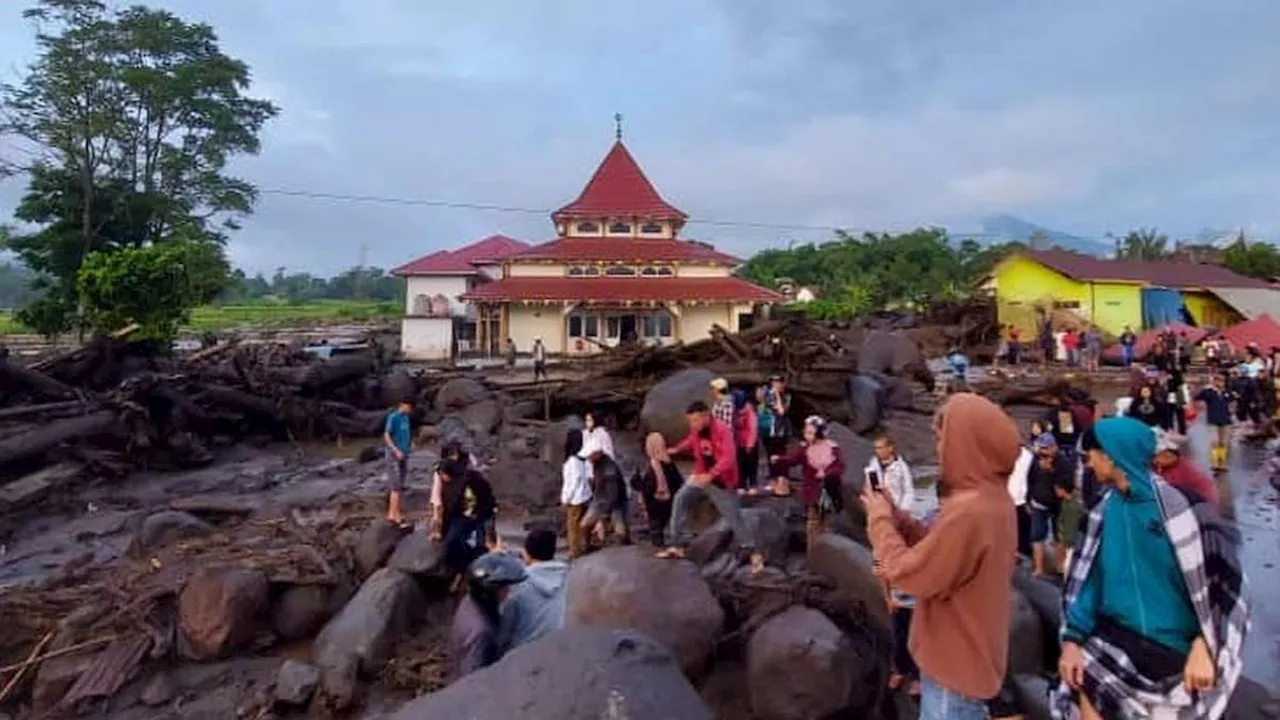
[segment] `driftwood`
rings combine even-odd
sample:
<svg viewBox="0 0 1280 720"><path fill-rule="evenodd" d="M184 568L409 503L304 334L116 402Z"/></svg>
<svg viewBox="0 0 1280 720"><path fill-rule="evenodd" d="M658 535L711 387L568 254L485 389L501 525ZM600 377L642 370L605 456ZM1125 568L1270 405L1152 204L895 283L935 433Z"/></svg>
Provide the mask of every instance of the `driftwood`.
<svg viewBox="0 0 1280 720"><path fill-rule="evenodd" d="M118 424L118 417L115 412L108 410L94 412L84 416L60 420L0 441L0 467L42 454L67 441L94 436L111 431Z"/></svg>

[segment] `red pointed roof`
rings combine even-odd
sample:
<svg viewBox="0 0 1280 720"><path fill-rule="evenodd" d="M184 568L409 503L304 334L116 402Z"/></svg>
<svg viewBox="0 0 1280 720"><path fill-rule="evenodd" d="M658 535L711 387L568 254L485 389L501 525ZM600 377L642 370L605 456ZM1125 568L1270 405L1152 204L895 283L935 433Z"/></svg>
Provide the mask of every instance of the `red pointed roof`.
<svg viewBox="0 0 1280 720"><path fill-rule="evenodd" d="M659 262L702 263L735 266L742 262L739 258L719 251L705 243L675 239L651 239L564 237L528 248L506 257L510 261L541 261L586 262L613 261L622 263L631 262Z"/></svg>
<svg viewBox="0 0 1280 720"><path fill-rule="evenodd" d="M553 220L582 218L599 219L613 217L637 217L656 220L686 220L688 215L666 202L659 194L624 144L619 139L611 148L577 199L553 213Z"/></svg>
<svg viewBox="0 0 1280 720"><path fill-rule="evenodd" d="M391 271L392 275L400 276L423 275L469 275L477 272L477 265L497 263L516 253L529 249L529 245L522 241L502 235L493 235L471 244L455 250L440 250L412 261Z"/></svg>

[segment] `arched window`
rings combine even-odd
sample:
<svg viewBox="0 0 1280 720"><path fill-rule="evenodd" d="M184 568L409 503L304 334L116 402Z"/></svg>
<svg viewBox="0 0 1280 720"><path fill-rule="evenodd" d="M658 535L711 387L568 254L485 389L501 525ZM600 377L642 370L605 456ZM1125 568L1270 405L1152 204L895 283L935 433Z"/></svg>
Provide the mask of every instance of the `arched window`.
<svg viewBox="0 0 1280 720"><path fill-rule="evenodd" d="M435 294L430 301L430 315L433 317L448 317L451 313L450 300L443 294Z"/></svg>
<svg viewBox="0 0 1280 720"><path fill-rule="evenodd" d="M592 222L582 222L577 224L576 229L578 233L599 233L599 224Z"/></svg>
<svg viewBox="0 0 1280 720"><path fill-rule="evenodd" d="M412 305L412 315L430 315L431 303L430 298L424 294L419 294L414 297Z"/></svg>
<svg viewBox="0 0 1280 720"><path fill-rule="evenodd" d="M570 266L567 270L567 275L571 277L579 277L584 275L584 268L580 266Z"/></svg>
<svg viewBox="0 0 1280 720"><path fill-rule="evenodd" d="M631 225L624 222L613 222L608 227L608 232L611 234L629 234L631 231Z"/></svg>
<svg viewBox="0 0 1280 720"><path fill-rule="evenodd" d="M659 223L651 223L642 224L639 231L643 234L660 234L663 232L663 228Z"/></svg>
<svg viewBox="0 0 1280 720"><path fill-rule="evenodd" d="M656 277L658 274L658 270L656 267L648 266L641 269L641 275L647 277Z"/></svg>
<svg viewBox="0 0 1280 720"><path fill-rule="evenodd" d="M668 266L661 266L657 268L657 273L659 277L670 277L674 275L674 269Z"/></svg>
<svg viewBox="0 0 1280 720"><path fill-rule="evenodd" d="M622 265L615 265L605 268L605 275L610 276L634 276L638 273L634 267Z"/></svg>

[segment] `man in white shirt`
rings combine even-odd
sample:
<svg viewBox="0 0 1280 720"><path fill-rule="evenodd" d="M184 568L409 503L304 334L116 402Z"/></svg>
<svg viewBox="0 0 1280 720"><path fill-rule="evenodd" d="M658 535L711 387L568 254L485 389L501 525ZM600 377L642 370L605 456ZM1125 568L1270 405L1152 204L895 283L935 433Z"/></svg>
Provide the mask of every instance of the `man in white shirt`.
<svg viewBox="0 0 1280 720"><path fill-rule="evenodd" d="M1008 479L1008 491L1015 507L1017 521L1018 553L1029 557L1031 553L1030 536L1030 513L1027 503L1028 481L1028 473L1035 458L1034 453L1028 448L1023 446Z"/></svg>
<svg viewBox="0 0 1280 720"><path fill-rule="evenodd" d="M871 459L866 468L868 474L875 472L880 478L880 486L894 505L909 512L913 511L915 499L913 478L909 467L905 461L897 455L895 446L887 435L879 435L874 442L875 456Z"/></svg>

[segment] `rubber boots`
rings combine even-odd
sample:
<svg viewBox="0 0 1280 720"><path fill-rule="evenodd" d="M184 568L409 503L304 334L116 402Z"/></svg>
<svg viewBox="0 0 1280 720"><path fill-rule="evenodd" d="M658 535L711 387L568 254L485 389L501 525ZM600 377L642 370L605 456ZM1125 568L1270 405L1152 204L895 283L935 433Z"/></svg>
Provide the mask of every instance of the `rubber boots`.
<svg viewBox="0 0 1280 720"><path fill-rule="evenodd" d="M1211 461L1212 469L1217 470L1225 470L1227 463L1227 450L1226 446L1216 445L1211 448Z"/></svg>

